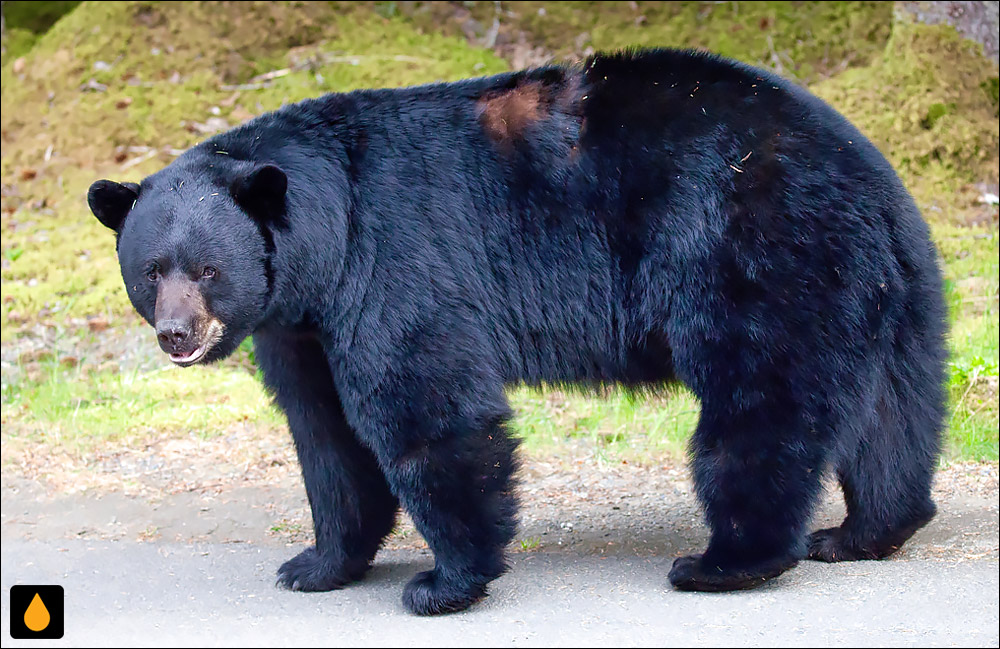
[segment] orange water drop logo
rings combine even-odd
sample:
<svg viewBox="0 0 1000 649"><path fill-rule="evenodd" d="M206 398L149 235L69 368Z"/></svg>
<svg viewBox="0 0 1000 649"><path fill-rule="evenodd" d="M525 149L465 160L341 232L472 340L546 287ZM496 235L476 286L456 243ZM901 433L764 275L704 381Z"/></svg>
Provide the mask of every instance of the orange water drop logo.
<svg viewBox="0 0 1000 649"><path fill-rule="evenodd" d="M26 627L32 631L39 632L45 629L49 624L51 619L50 614L41 599L38 593L36 593L24 614L24 622Z"/></svg>

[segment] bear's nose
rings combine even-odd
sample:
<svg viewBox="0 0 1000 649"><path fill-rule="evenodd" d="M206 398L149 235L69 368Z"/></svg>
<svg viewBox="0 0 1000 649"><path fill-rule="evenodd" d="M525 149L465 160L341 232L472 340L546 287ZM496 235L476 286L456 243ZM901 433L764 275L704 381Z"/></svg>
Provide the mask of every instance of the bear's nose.
<svg viewBox="0 0 1000 649"><path fill-rule="evenodd" d="M191 335L191 326L182 320L171 319L157 323L156 328L157 336L159 344L162 350L169 353L178 351L179 347L183 345Z"/></svg>

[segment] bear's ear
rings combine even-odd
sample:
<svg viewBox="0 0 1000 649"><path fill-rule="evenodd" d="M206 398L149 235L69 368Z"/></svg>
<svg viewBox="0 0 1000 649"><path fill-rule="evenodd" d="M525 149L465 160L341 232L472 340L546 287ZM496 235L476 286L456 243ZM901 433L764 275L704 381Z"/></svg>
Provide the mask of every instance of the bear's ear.
<svg viewBox="0 0 1000 649"><path fill-rule="evenodd" d="M232 183L231 190L236 202L253 218L263 224L280 223L284 220L287 185L287 176L279 167L272 165L265 165L256 168L238 177Z"/></svg>
<svg viewBox="0 0 1000 649"><path fill-rule="evenodd" d="M90 209L96 217L102 224L119 233L128 213L134 205L139 193L139 185L135 183L119 183L108 180L99 180L92 184L89 189L87 198Z"/></svg>

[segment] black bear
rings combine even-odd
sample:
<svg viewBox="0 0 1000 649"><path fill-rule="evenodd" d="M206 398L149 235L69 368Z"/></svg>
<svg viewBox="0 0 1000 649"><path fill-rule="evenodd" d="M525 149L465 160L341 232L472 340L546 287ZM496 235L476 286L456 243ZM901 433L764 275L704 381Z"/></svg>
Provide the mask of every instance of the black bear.
<svg viewBox="0 0 1000 649"><path fill-rule="evenodd" d="M94 215L117 234L119 260L128 295L174 363L185 365L222 359L252 334L263 379L290 423L313 516L316 544L280 567L279 583L294 590L327 591L362 578L403 506L435 554L435 567L414 577L404 590L404 604L418 615L461 610L485 596L487 584L505 571L504 548L515 532L514 443L504 428L510 414L504 387L510 383L657 386L679 379L700 398L702 413L691 443L694 481L712 536L705 553L676 559L668 578L678 589L719 591L754 587L808 557L829 562L890 555L935 513L930 492L944 414L945 314L940 273L927 226L891 167L870 142L825 103L771 73L702 53L658 50L593 56L580 67L554 66L451 83L330 95L284 107L198 145L138 185L97 181L87 196ZM837 472L849 513L841 526L808 534L807 526L826 470Z"/></svg>

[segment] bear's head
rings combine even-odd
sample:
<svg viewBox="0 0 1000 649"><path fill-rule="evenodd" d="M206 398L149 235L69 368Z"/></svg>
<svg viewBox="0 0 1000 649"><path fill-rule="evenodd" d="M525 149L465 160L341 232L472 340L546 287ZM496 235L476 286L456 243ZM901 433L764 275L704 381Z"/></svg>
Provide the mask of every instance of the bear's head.
<svg viewBox="0 0 1000 649"><path fill-rule="evenodd" d="M210 152L192 150L158 173L144 179L140 184L99 180L89 188L88 203L97 220L116 232L119 263L129 298L140 315L155 328L159 345L175 364L185 366L227 357L264 319L274 285L271 257L274 248L272 228L282 226L285 216L287 177L277 166L235 160Z"/></svg>

